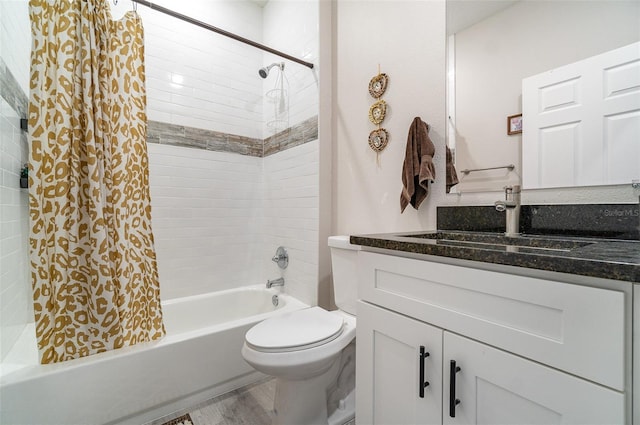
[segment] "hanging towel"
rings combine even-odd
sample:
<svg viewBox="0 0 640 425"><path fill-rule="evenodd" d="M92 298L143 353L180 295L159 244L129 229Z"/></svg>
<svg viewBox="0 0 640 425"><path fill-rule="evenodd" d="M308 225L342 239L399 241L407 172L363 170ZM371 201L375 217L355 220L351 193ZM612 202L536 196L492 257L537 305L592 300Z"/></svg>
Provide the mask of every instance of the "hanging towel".
<svg viewBox="0 0 640 425"><path fill-rule="evenodd" d="M453 160L452 154L450 148L446 145L446 193L450 193L450 188L459 183L456 170L454 165Z"/></svg>
<svg viewBox="0 0 640 425"><path fill-rule="evenodd" d="M435 153L435 148L428 134L430 127L417 116L411 124L408 135L405 157L402 175L403 187L400 200L401 210L401 214L409 203L417 210L420 205L428 195L429 189L428 183L435 181L435 168L433 162L433 157Z"/></svg>

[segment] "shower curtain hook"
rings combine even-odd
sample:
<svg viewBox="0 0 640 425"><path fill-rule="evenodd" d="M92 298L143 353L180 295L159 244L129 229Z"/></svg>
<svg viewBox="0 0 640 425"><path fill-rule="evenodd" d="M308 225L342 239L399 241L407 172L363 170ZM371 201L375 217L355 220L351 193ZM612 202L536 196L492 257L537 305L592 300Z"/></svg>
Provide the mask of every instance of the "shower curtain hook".
<svg viewBox="0 0 640 425"><path fill-rule="evenodd" d="M132 8L133 12L137 14L137 2L133 1L132 2Z"/></svg>
<svg viewBox="0 0 640 425"><path fill-rule="evenodd" d="M116 6L118 2L118 0L113 0L114 7L115 6Z"/></svg>

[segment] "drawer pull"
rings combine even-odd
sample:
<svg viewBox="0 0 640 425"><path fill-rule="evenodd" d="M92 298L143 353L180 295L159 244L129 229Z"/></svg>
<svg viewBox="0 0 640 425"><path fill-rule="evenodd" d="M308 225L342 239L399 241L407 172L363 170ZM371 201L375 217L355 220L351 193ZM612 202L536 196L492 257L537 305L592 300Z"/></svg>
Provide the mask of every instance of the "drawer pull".
<svg viewBox="0 0 640 425"><path fill-rule="evenodd" d="M456 366L456 361L451 359L450 364L450 383L449 406L449 413L450 417L455 418L455 409L458 404L460 404L460 400L456 398L456 373L462 370L460 367Z"/></svg>
<svg viewBox="0 0 640 425"><path fill-rule="evenodd" d="M426 358L430 356L429 352L426 352L424 346L420 346L419 367L420 372L419 385L419 397L424 399L424 389L429 386L429 382L425 380L425 366L424 362Z"/></svg>

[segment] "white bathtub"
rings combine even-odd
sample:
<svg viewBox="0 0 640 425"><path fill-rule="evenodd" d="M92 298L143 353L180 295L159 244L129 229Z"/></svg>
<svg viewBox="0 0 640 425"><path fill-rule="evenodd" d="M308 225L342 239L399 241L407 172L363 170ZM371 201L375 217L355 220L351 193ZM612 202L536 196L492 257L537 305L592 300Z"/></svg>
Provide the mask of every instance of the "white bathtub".
<svg viewBox="0 0 640 425"><path fill-rule="evenodd" d="M261 287L247 287L208 294L177 299L162 303L167 336L161 340L53 365L38 365L33 324L29 326L3 362L0 378L0 424L94 424L123 423L140 424L223 393L261 378L243 359L240 352L246 331L256 323L270 316L307 307L301 302L284 294L278 294L279 305L274 308L271 297L279 292Z"/></svg>

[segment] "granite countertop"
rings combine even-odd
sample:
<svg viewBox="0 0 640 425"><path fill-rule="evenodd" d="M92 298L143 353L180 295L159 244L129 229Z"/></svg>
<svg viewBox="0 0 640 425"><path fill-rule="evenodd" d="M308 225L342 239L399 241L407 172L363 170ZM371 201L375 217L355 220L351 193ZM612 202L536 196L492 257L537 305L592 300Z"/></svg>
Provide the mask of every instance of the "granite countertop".
<svg viewBox="0 0 640 425"><path fill-rule="evenodd" d="M442 230L438 231L404 232L383 234L355 235L350 237L351 243L367 247L418 254L423 254L557 272L640 283L640 241L612 239L523 235L515 239L507 238L498 233L486 233Z"/></svg>

